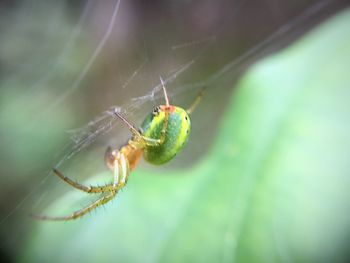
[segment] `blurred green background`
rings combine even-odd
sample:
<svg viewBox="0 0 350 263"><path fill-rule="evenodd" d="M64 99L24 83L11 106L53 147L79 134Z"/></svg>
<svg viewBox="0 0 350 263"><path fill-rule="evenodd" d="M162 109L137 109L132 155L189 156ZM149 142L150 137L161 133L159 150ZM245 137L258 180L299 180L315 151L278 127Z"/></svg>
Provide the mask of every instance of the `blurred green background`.
<svg viewBox="0 0 350 263"><path fill-rule="evenodd" d="M0 250L2 262L311 262L347 262L349 257L350 219L349 172L350 126L350 74L350 13L347 1L225 1L74 1L52 1L26 0L0 2ZM76 180L100 184L110 181L112 177L102 161L106 146L118 147L128 139L129 132L123 125L103 113L114 105L121 107L128 119L137 125L154 106L164 102L159 88L159 75L166 79L171 103L187 108L200 88L206 87L206 95L192 117L193 128L189 144L175 160L161 167L154 167L144 162L132 174L127 186L114 201L81 219L71 222L38 222L29 218L30 213L65 215L97 199L75 191L52 175L50 167L59 166L63 172Z"/></svg>

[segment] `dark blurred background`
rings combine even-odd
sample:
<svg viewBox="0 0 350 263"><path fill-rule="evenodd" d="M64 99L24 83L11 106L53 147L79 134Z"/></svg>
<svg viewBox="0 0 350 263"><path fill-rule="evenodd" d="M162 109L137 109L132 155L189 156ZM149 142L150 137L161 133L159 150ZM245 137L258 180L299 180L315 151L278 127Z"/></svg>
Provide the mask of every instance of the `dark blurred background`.
<svg viewBox="0 0 350 263"><path fill-rule="evenodd" d="M50 169L62 160L62 166L67 167L71 174L81 174L84 178L104 169L103 152L108 145L117 146L123 143L129 135L127 129L118 126L111 132L105 134L68 160L64 159L74 148L75 143L71 139L81 138L97 127L86 125L114 105L121 107L127 117L135 124L139 124L146 113L162 101L162 94L159 90L159 75L167 80L167 86L172 104L187 106L203 86L207 86L207 93L200 110L193 115L197 122L194 127L190 145L178 159L161 169L174 169L185 166L190 167L208 151L217 133L218 124L237 79L252 63L290 44L322 21L349 5L348 1L305 0L301 1L276 0L164 1L111 1L58 1L22 0L22 1L0 1L0 211L0 253L5 263L14 261L22 249L30 227L26 218L33 205L42 202L43 206L55 198L53 193L58 181L47 180ZM143 163L143 169L155 169ZM83 129L66 133L79 127ZM114 20L112 14L117 10ZM40 194L46 192L45 198Z"/></svg>

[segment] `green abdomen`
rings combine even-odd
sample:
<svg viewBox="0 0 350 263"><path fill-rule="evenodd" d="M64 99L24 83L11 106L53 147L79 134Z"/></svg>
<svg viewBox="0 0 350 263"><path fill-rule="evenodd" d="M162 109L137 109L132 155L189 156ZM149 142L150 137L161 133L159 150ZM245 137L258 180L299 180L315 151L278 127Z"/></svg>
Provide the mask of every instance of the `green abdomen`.
<svg viewBox="0 0 350 263"><path fill-rule="evenodd" d="M175 156L184 146L187 143L190 132L191 126L189 117L186 111L178 107L173 107L176 109L170 113L166 133L165 139L162 145L153 147L147 146L144 151L144 156L145 160L153 164L159 165L167 162L174 158ZM158 116L154 116L152 113L148 115L141 126L144 136L155 139L159 139L163 128L164 121L165 115L162 111Z"/></svg>

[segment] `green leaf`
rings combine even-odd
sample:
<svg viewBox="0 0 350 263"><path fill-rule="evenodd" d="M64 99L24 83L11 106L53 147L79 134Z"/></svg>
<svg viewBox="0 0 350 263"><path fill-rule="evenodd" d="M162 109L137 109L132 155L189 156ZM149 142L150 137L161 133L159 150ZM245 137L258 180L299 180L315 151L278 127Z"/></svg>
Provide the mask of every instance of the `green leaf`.
<svg viewBox="0 0 350 263"><path fill-rule="evenodd" d="M116 200L99 211L74 222L35 222L35 229L28 239L27 246L22 256L23 261L46 262L264 262L280 261L315 262L346 261L350 235L350 26L350 11L346 11L320 26L285 50L255 65L241 81L232 99L229 109L223 118L220 131L213 149L198 165L187 171L172 172L162 171L146 172L139 169L133 173L125 190L121 192ZM59 208L73 200L73 195L69 194L52 206L47 213L60 214Z"/></svg>

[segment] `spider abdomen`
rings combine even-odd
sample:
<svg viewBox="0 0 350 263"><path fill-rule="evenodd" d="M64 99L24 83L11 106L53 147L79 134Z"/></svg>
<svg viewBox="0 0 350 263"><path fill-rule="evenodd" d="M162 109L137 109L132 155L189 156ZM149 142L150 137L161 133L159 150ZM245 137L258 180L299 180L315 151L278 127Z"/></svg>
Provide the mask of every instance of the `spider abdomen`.
<svg viewBox="0 0 350 263"><path fill-rule="evenodd" d="M184 147L188 140L191 128L191 125L189 117L186 111L180 107L170 106L168 124L166 130L164 142L158 146L147 146L144 150L144 156L145 160L153 164L159 165L167 162L174 158L179 151ZM160 106L155 108L155 110L146 117L141 127L145 137L156 139L160 139L162 130L164 126L165 116L165 106Z"/></svg>

